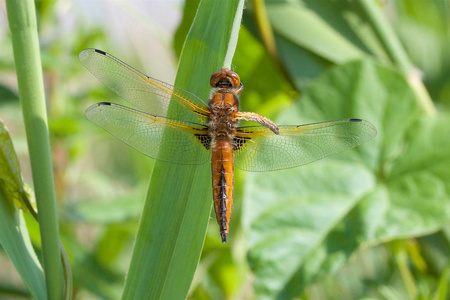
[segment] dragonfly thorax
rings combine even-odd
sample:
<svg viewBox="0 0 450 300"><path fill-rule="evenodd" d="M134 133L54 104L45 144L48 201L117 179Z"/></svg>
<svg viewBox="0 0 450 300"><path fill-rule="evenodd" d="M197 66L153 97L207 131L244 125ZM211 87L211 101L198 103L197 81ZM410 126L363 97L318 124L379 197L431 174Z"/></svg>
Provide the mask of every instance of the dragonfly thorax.
<svg viewBox="0 0 450 300"><path fill-rule="evenodd" d="M211 109L208 126L209 128L209 135L213 137L220 135L226 135L233 139L238 123L235 115L238 110L238 99L236 94L232 92L219 92L213 94L209 102L209 106Z"/></svg>

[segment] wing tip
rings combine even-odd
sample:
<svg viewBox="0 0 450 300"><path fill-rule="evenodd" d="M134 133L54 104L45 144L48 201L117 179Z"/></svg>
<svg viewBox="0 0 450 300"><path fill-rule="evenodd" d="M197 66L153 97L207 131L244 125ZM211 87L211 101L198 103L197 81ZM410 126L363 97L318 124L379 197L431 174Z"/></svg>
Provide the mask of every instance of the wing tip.
<svg viewBox="0 0 450 300"><path fill-rule="evenodd" d="M79 59L82 63L83 62L87 60L88 60L89 53L95 52L101 55L107 56L107 53L101 50L93 48L88 48L83 50L79 53Z"/></svg>
<svg viewBox="0 0 450 300"><path fill-rule="evenodd" d="M85 111L85 115L88 119L92 121L90 117L91 113L101 106L112 106L113 104L109 102L100 102L92 105Z"/></svg>
<svg viewBox="0 0 450 300"><path fill-rule="evenodd" d="M365 141L363 143L367 142L371 140L377 136L377 130L375 126L371 123L362 119L355 118L351 118L347 120L350 122L359 123L365 124L363 125L367 128L370 128L370 134L369 138Z"/></svg>
<svg viewBox="0 0 450 300"><path fill-rule="evenodd" d="M88 54L89 49L86 49L84 50L79 53L79 59L82 63L87 60Z"/></svg>

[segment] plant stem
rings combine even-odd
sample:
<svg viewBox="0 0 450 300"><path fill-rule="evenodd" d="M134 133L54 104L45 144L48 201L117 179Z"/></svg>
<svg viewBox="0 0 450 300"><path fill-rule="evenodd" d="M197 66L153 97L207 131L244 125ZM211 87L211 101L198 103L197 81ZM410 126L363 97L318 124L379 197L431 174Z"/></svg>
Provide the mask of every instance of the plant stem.
<svg viewBox="0 0 450 300"><path fill-rule="evenodd" d="M376 6L376 2L371 0L357 0L365 13L390 58L396 66L400 68L401 72L404 73L408 82L414 91L418 100L424 111L428 114L433 114L437 112L433 102L424 86L420 76L420 72L413 65L389 23L380 11L380 9Z"/></svg>
<svg viewBox="0 0 450 300"><path fill-rule="evenodd" d="M6 0L7 11L12 37L19 91L26 131L35 192L36 196L41 237L42 241L43 263L46 281L48 299L55 300L62 299L64 285L58 235L58 227L56 211L56 206L47 120L42 71L37 30L35 6L32 0L17 1L13 0Z"/></svg>

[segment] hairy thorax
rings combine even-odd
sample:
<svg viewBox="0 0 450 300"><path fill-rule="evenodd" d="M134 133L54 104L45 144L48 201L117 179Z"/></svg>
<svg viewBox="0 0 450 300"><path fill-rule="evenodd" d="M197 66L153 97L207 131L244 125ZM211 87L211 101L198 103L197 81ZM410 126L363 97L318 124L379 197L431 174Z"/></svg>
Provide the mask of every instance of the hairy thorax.
<svg viewBox="0 0 450 300"><path fill-rule="evenodd" d="M226 136L232 140L234 138L238 122L235 115L238 110L238 100L237 95L233 92L229 90L220 90L214 92L209 102L209 106L211 109L211 114L209 120L209 135L213 138L222 137Z"/></svg>

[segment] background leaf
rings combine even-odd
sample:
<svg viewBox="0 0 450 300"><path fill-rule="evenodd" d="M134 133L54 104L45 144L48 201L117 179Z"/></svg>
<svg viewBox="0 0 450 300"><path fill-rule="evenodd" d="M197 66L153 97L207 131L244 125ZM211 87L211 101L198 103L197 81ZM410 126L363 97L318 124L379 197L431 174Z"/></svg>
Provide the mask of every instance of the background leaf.
<svg viewBox="0 0 450 300"><path fill-rule="evenodd" d="M303 201L307 209L317 201L315 212L331 215L334 229L341 225L329 208L342 207L326 199L337 194L347 201L337 217L346 219L359 200L346 196L355 189L362 193L368 186L389 181L396 194L379 193L384 202L374 201L371 214L377 217L391 208L376 204L385 203L414 183L430 182L430 188L421 195L437 197L447 189L434 174L444 174L446 162L430 146L439 137L421 129L429 124L447 140L443 128L450 127L439 117L450 110L450 51L448 2L444 0L422 1L400 0L392 1L274 0L266 1L267 15L276 7L278 16L271 18L281 65L269 55L261 41L252 6L254 1L246 1L237 49L231 65L239 75L246 89L240 94L241 110L256 112L275 120L282 110L279 122L295 124L328 120L320 111L326 111L330 118L346 116L347 100L362 95L373 100L357 102L361 109L353 115L377 123L378 137L364 147L291 172L291 185L279 185L289 190L298 185L312 190ZM97 101L122 101L89 75L77 58L81 50L94 47L108 52L147 74L170 83L174 82L178 57L200 1L78 1L75 6L62 1L43 0L36 3L53 160L60 233L73 267L74 299L120 299L129 265L149 178L155 162L114 138L84 118L84 110ZM325 257L330 249L311 254L312 267L304 268L306 277L315 279L298 287L293 276L273 283L287 289L273 296L278 298L331 299L417 299L448 298L448 263L450 255L449 222L440 231L404 237L364 244L354 251L361 244L350 234L335 233L340 244L350 245L347 252L337 249L330 263ZM262 281L263 272L253 272L247 259L260 250L249 247L246 197L254 190L268 191L263 197L274 197L273 210L282 210L287 205L280 198L286 195L271 181L254 181L249 190L246 181L256 175L236 169L233 213L230 225L230 243L221 244L214 212L210 217L201 255L188 295L189 299L262 299L261 288L255 289L253 283ZM428 120L409 103L394 103L410 94L398 82L399 74L391 71L397 69L373 28L367 13L360 8L363 1L372 4L397 37L412 62L420 71L420 75L437 108L437 114ZM306 104L298 95L330 68L348 62L333 60L340 57L361 58L351 56L352 51L388 67L390 88L386 90L375 75L367 76L367 72L349 72L326 82L327 86ZM28 151L19 101L0 101L0 116L9 127L25 183L32 185ZM0 86L0 99L3 91L18 93L10 32L6 23L5 7L0 4ZM16 270L1 268L0 273L0 298L23 295L26 288ZM40 238L36 222L25 214L30 239L39 255ZM373 226L373 234L381 238L383 231L395 233L397 222ZM334 94L347 94L346 102L324 101L312 115L315 99L335 99ZM353 182L328 174L337 164ZM207 96L209 73L191 87L202 81L202 93ZM210 193L210 177L205 170L203 193ZM281 15L282 5L299 11ZM189 77L199 73L199 65L191 65ZM314 170L321 186L316 186L316 178L304 178ZM267 269L278 266L268 259L266 265L257 267ZM9 260L5 252L0 252L1 265ZM304 209L298 205L299 212L290 212L289 222ZM296 13L306 17L300 20L288 18ZM416 130L423 138L411 142ZM355 223L348 223L343 227L352 232ZM304 114L296 111L304 105L309 107ZM183 179L174 175L173 184L179 184ZM353 170L359 174L364 170L364 177L351 176ZM210 205L211 196L205 194L204 203ZM263 173L270 178L283 172ZM379 114L387 116L386 124L380 121ZM316 249L326 247L321 244L310 246ZM347 169L352 159L356 159L355 165ZM214 22L206 30L218 28ZM419 175L414 175L414 168L420 169ZM309 38L293 36L296 32ZM360 186L359 179L369 180ZM305 222L312 219L304 213ZM260 220L257 226L264 226L264 220ZM332 89L336 81L340 88ZM337 191L332 196L324 192ZM285 282L292 279L292 286ZM400 125L400 130L391 130Z"/></svg>
<svg viewBox="0 0 450 300"><path fill-rule="evenodd" d="M256 274L255 287L260 298L291 298L301 293L304 287L322 277L339 269L354 252L363 245L372 245L394 239L423 235L440 229L449 218L450 199L448 182L449 178L450 141L444 138L448 133L449 116L443 116L437 119L421 117L413 94L402 77L394 71L367 61L359 61L334 68L312 84L298 104L288 110L277 120L279 124L300 120L305 123L351 117L359 117L372 121L380 132L375 140L353 150L301 168L264 174L257 173L249 175L246 191L247 198L243 218L249 241L249 263Z"/></svg>

